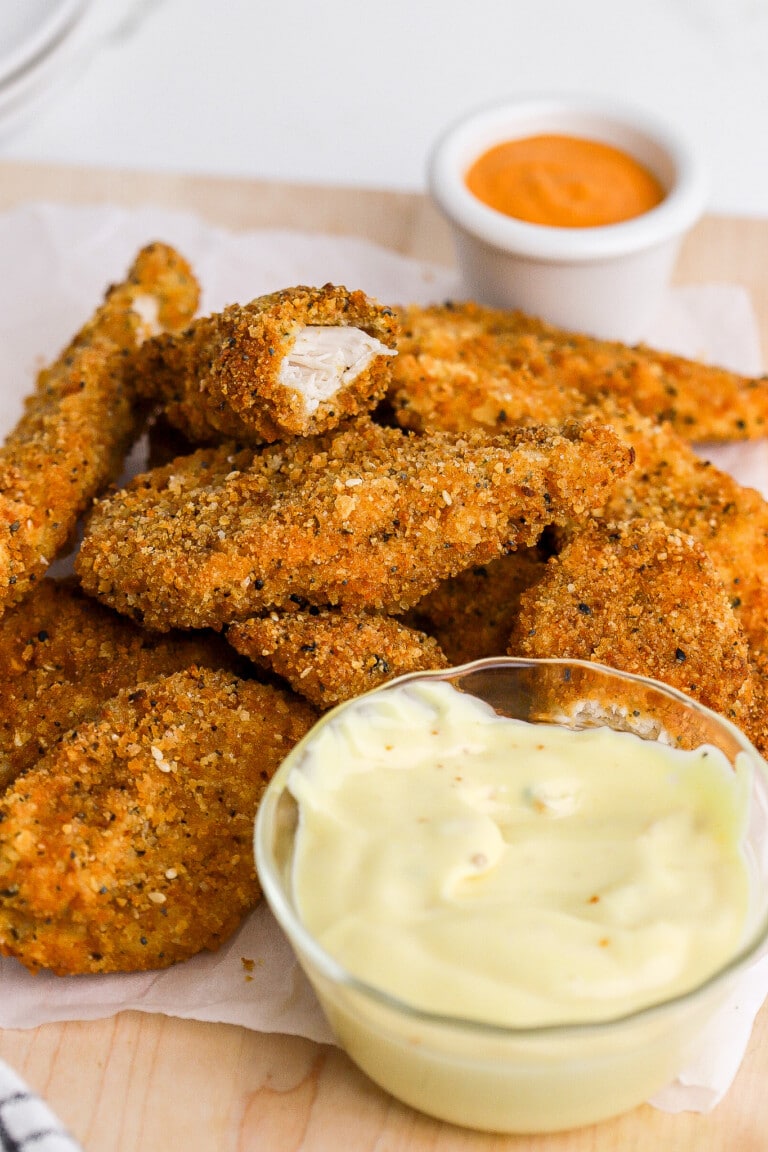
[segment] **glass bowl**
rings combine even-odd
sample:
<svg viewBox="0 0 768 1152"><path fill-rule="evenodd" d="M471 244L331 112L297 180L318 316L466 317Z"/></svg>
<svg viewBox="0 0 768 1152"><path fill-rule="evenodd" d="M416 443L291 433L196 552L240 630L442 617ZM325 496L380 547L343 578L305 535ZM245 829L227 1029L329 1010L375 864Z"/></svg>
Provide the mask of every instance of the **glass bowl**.
<svg viewBox="0 0 768 1152"><path fill-rule="evenodd" d="M477 1129L524 1133L559 1130L589 1124L633 1108L674 1079L695 1052L701 1031L732 991L741 971L756 957L768 934L768 767L745 737L729 721L660 683L583 661L493 658L438 672L417 673L402 677L328 713L290 753L266 790L255 827L256 863L264 893L311 983L340 1045L368 1076L400 1100L440 1119ZM302 923L292 897L291 870L298 806L286 786L290 773L328 722L359 702L419 680L443 681L491 705L499 714L536 723L555 723L576 729L604 726L693 750L703 744L718 748L733 767L749 771L751 792L743 849L751 879L748 920L739 949L719 970L688 992L619 1017L598 1022L515 1028L422 1011L353 976L318 944Z"/></svg>

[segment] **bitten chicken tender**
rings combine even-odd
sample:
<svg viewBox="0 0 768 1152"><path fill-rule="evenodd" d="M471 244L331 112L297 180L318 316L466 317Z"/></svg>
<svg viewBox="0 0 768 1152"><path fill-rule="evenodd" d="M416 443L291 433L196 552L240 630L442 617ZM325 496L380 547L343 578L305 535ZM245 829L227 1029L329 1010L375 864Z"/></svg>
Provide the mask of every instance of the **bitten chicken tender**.
<svg viewBox="0 0 768 1152"><path fill-rule="evenodd" d="M216 949L234 930L261 896L252 856L253 820L265 786L286 753L307 731L317 716L309 705L288 693L218 671L190 669L122 691L92 720L69 734L13 785L0 802L0 952L20 959L29 969L47 968L60 975L162 968L205 949Z"/></svg>
<svg viewBox="0 0 768 1152"><path fill-rule="evenodd" d="M151 628L218 626L274 608L339 605L348 611L403 612L444 579L515 548L535 543L544 525L583 515L604 500L605 487L629 466L631 455L610 430L598 424L570 425L561 433L530 429L494 439L475 434L463 438L440 433L411 436L361 419L345 430L270 447L258 453L226 446L202 451L143 476L96 506L78 556L77 569L87 591Z"/></svg>
<svg viewBox="0 0 768 1152"><path fill-rule="evenodd" d="M572 412L571 403L575 392L590 398L606 393L633 404L641 414L671 423L681 437L696 441L763 437L768 429L768 377L752 378L643 346L631 347L561 330L523 313L489 309L470 302L428 308L410 307L401 313L400 353L393 367L392 402L399 424L418 431L432 426L449 430L536 422L555 425Z"/></svg>
<svg viewBox="0 0 768 1152"><path fill-rule="evenodd" d="M0 790L36 761L69 730L92 718L103 704L120 689L154 677L194 666L232 667L232 651L213 633L162 635L146 633L129 621L84 595L72 581L60 582L47 578L40 581L30 595L0 618Z"/></svg>
<svg viewBox="0 0 768 1152"><path fill-rule="evenodd" d="M286 679L294 690L322 709L329 708L406 673L446 667L448 662L436 640L389 617L363 613L351 615L325 610L312 613L301 612L277 614L233 624L227 629L227 639L237 651Z"/></svg>
<svg viewBox="0 0 768 1152"><path fill-rule="evenodd" d="M126 376L142 395L162 402L168 420L194 442L208 442L226 437L257 444L325 431L345 418L373 408L387 388L396 341L396 323L393 310L380 305L361 292L327 284L321 288L299 286L261 297L245 305L232 305L220 313L197 320L179 336L163 335L146 342L126 366Z"/></svg>
<svg viewBox="0 0 768 1152"><path fill-rule="evenodd" d="M122 358L159 327L178 327L188 322L197 306L198 287L186 262L172 248L154 243L140 252L125 281L109 289L103 304L51 366L40 373L34 393L27 399L24 413L0 451L0 609L19 600L71 539L77 519L97 493L120 472L126 449L138 431L138 413L131 394L124 386L121 368Z"/></svg>
<svg viewBox="0 0 768 1152"><path fill-rule="evenodd" d="M506 651L508 640L518 613L521 594L541 578L545 569L546 557L538 547L521 549L484 565L476 565L438 586L407 613L404 621L434 637L453 666L481 658L503 655Z"/></svg>
<svg viewBox="0 0 768 1152"><path fill-rule="evenodd" d="M755 686L747 641L709 557L698 542L661 522L638 520L626 524L604 525L594 522L573 538L561 553L549 560L544 577L521 597L520 612L509 643L509 654L530 657L564 657L599 661L621 670L656 678L682 691L739 724L746 724Z"/></svg>

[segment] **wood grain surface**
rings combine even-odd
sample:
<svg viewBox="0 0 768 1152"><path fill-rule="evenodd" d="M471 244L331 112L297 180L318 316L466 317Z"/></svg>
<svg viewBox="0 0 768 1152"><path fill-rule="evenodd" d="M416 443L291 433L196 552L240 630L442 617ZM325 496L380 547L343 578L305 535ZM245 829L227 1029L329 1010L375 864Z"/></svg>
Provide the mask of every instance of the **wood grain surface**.
<svg viewBox="0 0 768 1152"><path fill-rule="evenodd" d="M421 1152L603 1152L608 1149L623 1152L764 1152L768 1145L768 1008L762 1009L747 1054L730 1093L713 1113L670 1115L644 1106L610 1123L541 1138L483 1135L436 1122L398 1104L359 1073L339 1050L295 1038L133 1012L100 1021L45 1025L33 1030L0 1032L0 1055L47 1099L88 1152ZM453 257L446 227L423 196L374 190L257 183L247 181L0 163L0 209L39 199L82 204L108 201L129 206L148 203L196 212L205 219L235 229L278 226L362 236L406 254L449 264ZM707 216L686 241L677 270L678 282L728 281L745 285L752 295L768 360L768 221Z"/></svg>

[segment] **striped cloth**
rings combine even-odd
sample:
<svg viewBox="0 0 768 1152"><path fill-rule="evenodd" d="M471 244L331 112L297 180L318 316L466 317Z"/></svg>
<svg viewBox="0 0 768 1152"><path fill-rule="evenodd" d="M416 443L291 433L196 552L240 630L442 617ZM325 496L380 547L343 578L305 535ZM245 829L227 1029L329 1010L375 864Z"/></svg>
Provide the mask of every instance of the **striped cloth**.
<svg viewBox="0 0 768 1152"><path fill-rule="evenodd" d="M25 1083L10 1067L0 1061L0 1152L82 1152L82 1148L67 1131L51 1110Z"/></svg>

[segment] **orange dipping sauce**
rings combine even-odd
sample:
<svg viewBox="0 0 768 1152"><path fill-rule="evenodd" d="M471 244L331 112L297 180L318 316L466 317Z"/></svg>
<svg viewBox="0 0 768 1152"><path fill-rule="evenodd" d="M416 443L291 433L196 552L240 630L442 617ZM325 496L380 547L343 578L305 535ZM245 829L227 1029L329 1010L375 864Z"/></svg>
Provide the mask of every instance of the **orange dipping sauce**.
<svg viewBox="0 0 768 1152"><path fill-rule="evenodd" d="M562 135L539 135L504 142L486 151L473 163L465 178L468 189L482 202L499 212L526 222L554 227L583 228L614 224L634 218L653 208L663 200L665 193L655 176L627 153L598 141Z"/></svg>

